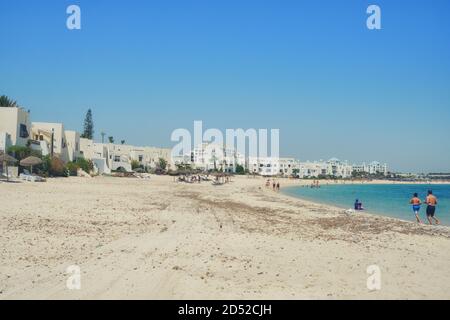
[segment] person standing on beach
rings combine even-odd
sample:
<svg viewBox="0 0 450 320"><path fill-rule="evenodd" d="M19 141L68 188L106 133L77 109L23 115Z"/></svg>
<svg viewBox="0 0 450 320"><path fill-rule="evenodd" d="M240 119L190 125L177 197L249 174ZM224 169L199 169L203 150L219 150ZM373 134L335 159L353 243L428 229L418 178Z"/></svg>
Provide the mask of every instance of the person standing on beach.
<svg viewBox="0 0 450 320"><path fill-rule="evenodd" d="M421 202L419 198L417 193L414 193L413 197L410 201L410 204L412 204L412 208L414 213L415 213L415 216L418 223L421 223L420 216L419 218L419 213L421 206Z"/></svg>
<svg viewBox="0 0 450 320"><path fill-rule="evenodd" d="M280 184L278 181L276 187L277 191L281 190L280 189Z"/></svg>
<svg viewBox="0 0 450 320"><path fill-rule="evenodd" d="M435 219L435 212L437 204L437 199L433 194L432 190L429 190L428 192L428 196L427 196L425 201L427 205L427 211L426 209L427 218L429 222L430 225L432 225L432 219L436 220L435 221L435 224L439 226L440 222L436 217Z"/></svg>

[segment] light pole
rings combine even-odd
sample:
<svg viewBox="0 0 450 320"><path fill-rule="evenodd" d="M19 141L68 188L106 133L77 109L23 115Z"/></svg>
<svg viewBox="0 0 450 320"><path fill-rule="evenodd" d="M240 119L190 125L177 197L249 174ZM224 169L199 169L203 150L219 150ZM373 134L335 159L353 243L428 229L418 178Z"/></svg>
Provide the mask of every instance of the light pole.
<svg viewBox="0 0 450 320"><path fill-rule="evenodd" d="M54 154L54 128L52 128L51 141L51 158L53 158Z"/></svg>

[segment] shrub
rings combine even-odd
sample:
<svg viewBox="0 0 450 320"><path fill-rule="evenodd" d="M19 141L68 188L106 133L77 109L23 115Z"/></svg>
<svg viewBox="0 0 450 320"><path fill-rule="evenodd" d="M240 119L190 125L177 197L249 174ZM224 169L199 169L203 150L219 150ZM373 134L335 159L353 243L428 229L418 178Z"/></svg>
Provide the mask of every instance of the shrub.
<svg viewBox="0 0 450 320"><path fill-rule="evenodd" d="M162 175L166 174L166 171L165 170L158 167L154 169L154 174L158 175Z"/></svg>
<svg viewBox="0 0 450 320"><path fill-rule="evenodd" d="M87 160L83 158L77 158L76 162L75 162L77 166L87 173L89 173L92 171L93 171L94 166L92 161L91 160Z"/></svg>
<svg viewBox="0 0 450 320"><path fill-rule="evenodd" d="M135 160L132 160L131 163L132 170L139 168L143 168L142 167L139 161Z"/></svg>
<svg viewBox="0 0 450 320"><path fill-rule="evenodd" d="M37 167L38 173L46 177L49 176L50 169L51 165L51 159L49 155L47 155L42 158L43 163Z"/></svg>
<svg viewBox="0 0 450 320"><path fill-rule="evenodd" d="M77 172L79 168L80 168L78 164L73 162L69 162L68 164L67 162L66 168L70 176L77 176Z"/></svg>
<svg viewBox="0 0 450 320"><path fill-rule="evenodd" d="M53 157L51 160L50 175L57 177L62 177L67 176L67 171L63 161L60 159L56 157Z"/></svg>
<svg viewBox="0 0 450 320"><path fill-rule="evenodd" d="M241 175L245 173L245 170L243 166L241 165L237 165L235 170L236 174Z"/></svg>
<svg viewBox="0 0 450 320"><path fill-rule="evenodd" d="M43 163L39 166L38 171L40 175L47 176L62 177L66 177L67 175L68 168L64 165L64 162L60 159L56 157L51 158L49 155L43 157Z"/></svg>
<svg viewBox="0 0 450 320"><path fill-rule="evenodd" d="M166 160L163 158L159 158L158 163L158 167L163 170L166 170L167 166L167 160Z"/></svg>

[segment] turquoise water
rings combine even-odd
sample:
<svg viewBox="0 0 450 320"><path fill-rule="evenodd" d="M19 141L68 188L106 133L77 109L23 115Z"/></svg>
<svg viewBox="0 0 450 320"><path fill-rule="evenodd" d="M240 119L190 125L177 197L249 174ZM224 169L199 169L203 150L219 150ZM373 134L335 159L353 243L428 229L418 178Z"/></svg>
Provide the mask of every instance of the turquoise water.
<svg viewBox="0 0 450 320"><path fill-rule="evenodd" d="M379 185L353 185L349 184L333 185L323 185L319 188L310 188L297 186L284 188L283 191L285 194L325 204L329 204L347 209L352 208L356 198L362 202L366 212L378 214L410 221L415 221L415 217L409 202L414 192L418 192L420 200L424 201L428 189L433 190L433 194L438 198L438 205L436 209L436 216L441 222L444 225L450 226L450 185L405 184ZM420 216L422 221L426 220L426 206L422 205L420 212Z"/></svg>

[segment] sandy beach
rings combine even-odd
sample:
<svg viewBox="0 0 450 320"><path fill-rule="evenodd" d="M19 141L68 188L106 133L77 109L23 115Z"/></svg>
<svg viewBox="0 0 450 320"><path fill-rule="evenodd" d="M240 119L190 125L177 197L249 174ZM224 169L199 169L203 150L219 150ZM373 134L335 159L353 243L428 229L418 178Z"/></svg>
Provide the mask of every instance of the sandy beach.
<svg viewBox="0 0 450 320"><path fill-rule="evenodd" d="M234 177L231 183L216 187L210 183L192 184L176 183L172 176L152 176L149 180L111 177L50 179L44 183L0 183L0 299L450 299L450 227L432 227L369 214L346 214L344 210L292 198L265 188L263 178ZM67 290L67 266L78 265L81 271L81 290ZM381 289L372 291L367 288L367 266L378 265L381 271ZM282 179L282 186L304 182Z"/></svg>

